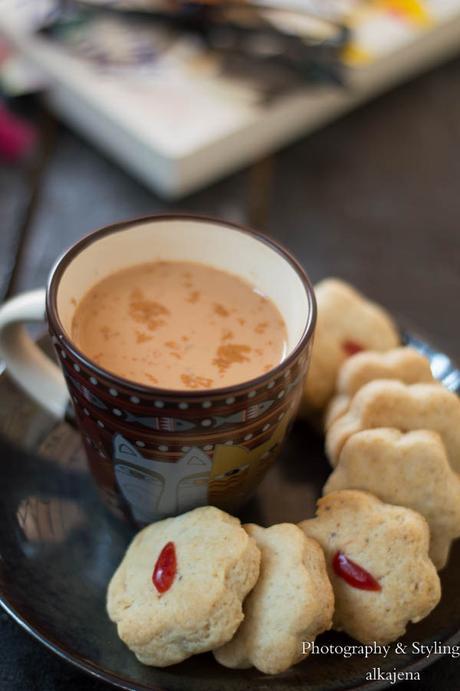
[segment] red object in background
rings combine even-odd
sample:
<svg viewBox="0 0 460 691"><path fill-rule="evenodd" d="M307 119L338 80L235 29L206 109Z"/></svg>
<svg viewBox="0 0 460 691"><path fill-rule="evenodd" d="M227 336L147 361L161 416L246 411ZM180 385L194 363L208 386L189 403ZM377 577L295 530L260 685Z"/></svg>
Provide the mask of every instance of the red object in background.
<svg viewBox="0 0 460 691"><path fill-rule="evenodd" d="M365 350L360 344L354 341L351 340L347 340L342 343L342 347L345 352L347 356L351 356L364 350Z"/></svg>
<svg viewBox="0 0 460 691"><path fill-rule="evenodd" d="M152 580L155 587L160 593L164 593L171 587L176 575L177 565L175 547L174 542L168 542L163 548L158 558L153 571Z"/></svg>
<svg viewBox="0 0 460 691"><path fill-rule="evenodd" d="M21 159L32 151L37 140L37 133L34 127L22 119L9 112L5 106L0 103L0 158L9 163L13 163Z"/></svg>
<svg viewBox="0 0 460 691"><path fill-rule="evenodd" d="M364 590L379 591L382 589L380 584L369 572L347 557L344 553L337 551L334 556L332 564L335 574L344 580L353 587Z"/></svg>

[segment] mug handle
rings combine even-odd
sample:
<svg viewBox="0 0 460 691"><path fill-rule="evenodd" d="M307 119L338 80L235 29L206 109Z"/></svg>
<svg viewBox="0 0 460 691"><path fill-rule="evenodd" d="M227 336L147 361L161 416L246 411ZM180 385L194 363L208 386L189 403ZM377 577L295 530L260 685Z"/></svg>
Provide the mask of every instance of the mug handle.
<svg viewBox="0 0 460 691"><path fill-rule="evenodd" d="M69 398L64 377L57 365L38 348L23 326L23 322L40 322L45 320L46 298L46 289L39 289L16 296L0 307L0 358L4 360L9 374L13 379L26 393L55 418L63 418L65 413Z"/></svg>

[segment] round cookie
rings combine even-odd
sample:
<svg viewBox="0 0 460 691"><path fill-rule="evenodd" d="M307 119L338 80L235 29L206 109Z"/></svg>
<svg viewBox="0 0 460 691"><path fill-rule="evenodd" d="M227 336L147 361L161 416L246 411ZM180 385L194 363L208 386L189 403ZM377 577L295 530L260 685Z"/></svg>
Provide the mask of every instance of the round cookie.
<svg viewBox="0 0 460 691"><path fill-rule="evenodd" d="M429 534L428 526L424 518L410 509L385 504L369 493L352 490L341 490L327 495L318 501L317 517L302 522L300 526L308 536L318 540L325 553L327 566L335 596L334 629L344 631L362 643L389 643L403 635L409 622L418 622L429 614L439 601L441 593L439 577L428 556Z"/></svg>
<svg viewBox="0 0 460 691"><path fill-rule="evenodd" d="M249 535L254 538L261 552L261 568L258 582L244 603L245 618L231 641L214 652L216 659L225 666L232 668L246 668L254 666L263 673L276 674L284 671L304 658L302 641L313 641L317 635L331 627L334 603L333 592L327 573L323 552L317 543L308 537L294 524L283 523L266 529L252 524L244 526Z"/></svg>
<svg viewBox="0 0 460 691"><path fill-rule="evenodd" d="M241 526L239 520L214 507L202 507L174 518L169 518L146 527L135 537L113 577L108 587L107 608L110 618L117 624L118 634L142 663L162 667L177 663L194 654L215 649L231 639L243 618L242 602L256 582L259 574L260 554L254 540ZM171 559L167 558L162 573L157 564L160 555L169 557L171 543L175 552L176 569L172 569L174 578L168 580ZM156 572L156 587L151 575Z"/></svg>
<svg viewBox="0 0 460 691"><path fill-rule="evenodd" d="M341 451L348 438L356 432L374 428L394 428L403 431L423 429L437 432L441 437L453 471L460 472L460 398L439 384L419 384L407 385L397 381L385 380L375 380L363 386L353 397L347 412L336 420L329 428L326 435L326 452L332 465L336 466Z"/></svg>
<svg viewBox="0 0 460 691"><path fill-rule="evenodd" d="M324 495L343 489L352 489L369 491L385 502L409 508L419 512L427 521L431 534L429 556L439 571L447 562L451 541L460 536L460 476L451 469L442 441L437 433L426 431L416 431L405 434L393 429L374 429L356 433L349 438L341 452L338 464L326 483L323 491Z"/></svg>
<svg viewBox="0 0 460 691"><path fill-rule="evenodd" d="M429 360L413 348L407 347L400 347L385 352L365 351L354 355L344 362L340 369L337 379L336 394L330 402L325 415L324 428L328 429L333 422L347 411L352 397L363 386L371 381L378 379L385 379L398 380L406 384L425 383L432 383L434 379L432 374Z"/></svg>
<svg viewBox="0 0 460 691"><path fill-rule="evenodd" d="M301 413L306 414L323 410L334 393L338 371L343 362L354 353L363 350L371 350L384 351L396 347L400 342L398 331L391 317L382 307L368 300L349 284L338 279L330 278L317 283L315 289L318 311L317 321L310 365L305 387Z"/></svg>

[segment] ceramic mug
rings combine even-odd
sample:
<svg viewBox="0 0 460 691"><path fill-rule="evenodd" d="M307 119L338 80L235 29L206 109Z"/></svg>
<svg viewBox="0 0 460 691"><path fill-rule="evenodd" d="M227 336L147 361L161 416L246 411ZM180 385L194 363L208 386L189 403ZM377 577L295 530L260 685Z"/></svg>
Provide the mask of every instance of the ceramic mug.
<svg viewBox="0 0 460 691"><path fill-rule="evenodd" d="M14 298L0 309L0 351L10 374L30 396L54 416L61 419L71 407L84 444L90 468L105 503L115 514L131 519L140 525L210 503L233 512L247 499L276 458L298 406L309 361L316 315L314 291L303 269L285 249L268 237L230 223L203 217L166 215L144 218L105 227L80 240L64 254L52 270L47 289L30 292ZM132 382L101 368L78 349L70 337L72 319L78 302L95 283L114 272L133 265L157 261L198 261L244 278L272 300L285 319L288 341L287 353L283 361L267 373L240 384L207 390L187 391L161 389ZM37 348L24 329L23 322L44 320L45 312L60 369Z"/></svg>

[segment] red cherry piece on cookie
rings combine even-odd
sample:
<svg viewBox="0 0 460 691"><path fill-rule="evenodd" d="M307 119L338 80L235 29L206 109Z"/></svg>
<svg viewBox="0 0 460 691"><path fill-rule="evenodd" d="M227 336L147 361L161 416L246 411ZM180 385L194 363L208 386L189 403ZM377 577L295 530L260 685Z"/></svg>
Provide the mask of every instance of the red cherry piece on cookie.
<svg viewBox="0 0 460 691"><path fill-rule="evenodd" d="M175 546L173 542L168 542L163 548L157 560L153 571L152 578L153 584L159 593L163 593L170 589L174 581L177 570L177 564Z"/></svg>
<svg viewBox="0 0 460 691"><path fill-rule="evenodd" d="M342 343L342 348L348 357L365 350L365 348L358 343L352 340L347 340Z"/></svg>
<svg viewBox="0 0 460 691"><path fill-rule="evenodd" d="M382 588L380 584L370 573L339 551L338 550L334 556L332 564L335 574L341 578L354 588L375 591L380 591Z"/></svg>

